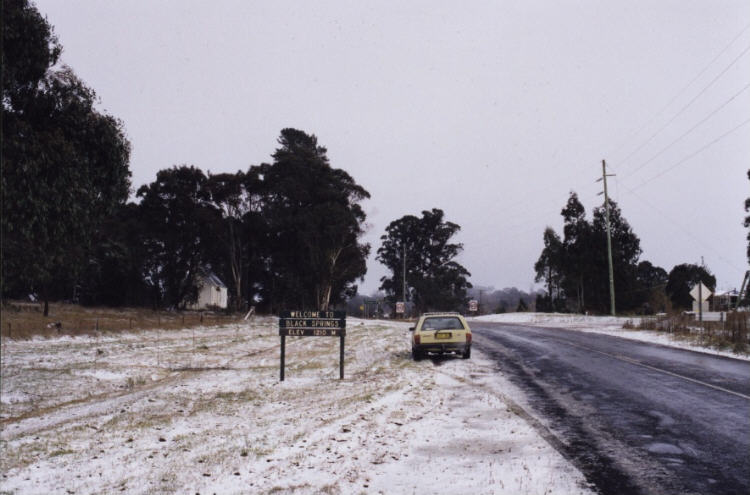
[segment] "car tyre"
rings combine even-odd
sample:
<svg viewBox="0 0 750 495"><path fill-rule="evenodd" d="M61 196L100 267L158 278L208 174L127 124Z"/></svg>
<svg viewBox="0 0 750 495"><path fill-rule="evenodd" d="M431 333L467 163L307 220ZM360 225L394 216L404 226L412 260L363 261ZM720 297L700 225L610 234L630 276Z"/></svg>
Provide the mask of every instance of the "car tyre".
<svg viewBox="0 0 750 495"><path fill-rule="evenodd" d="M465 359L470 359L471 355L471 349L469 346L462 355L462 358Z"/></svg>
<svg viewBox="0 0 750 495"><path fill-rule="evenodd" d="M414 348L412 348L412 357L414 361L418 361L422 360L423 356L423 352Z"/></svg>

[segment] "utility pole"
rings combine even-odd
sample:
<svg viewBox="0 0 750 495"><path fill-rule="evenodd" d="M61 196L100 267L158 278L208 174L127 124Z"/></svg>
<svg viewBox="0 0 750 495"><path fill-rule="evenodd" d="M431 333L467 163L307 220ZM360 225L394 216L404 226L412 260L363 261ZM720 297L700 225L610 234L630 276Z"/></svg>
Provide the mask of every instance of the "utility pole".
<svg viewBox="0 0 750 495"><path fill-rule="evenodd" d="M616 175L614 174L606 174L606 164L605 160L602 160L602 178L596 181L603 180L603 186L605 217L607 236L608 264L610 293L611 315L615 316L616 312L615 305L615 294L613 274L613 264L612 257L611 236L608 193L607 186L607 177Z"/></svg>
<svg viewBox="0 0 750 495"><path fill-rule="evenodd" d="M745 273L742 284L740 290L738 294L737 301L735 305L734 310L736 312L738 311L739 305L743 298L743 292L745 291L747 284L748 280L750 280L750 270L749 270L745 272ZM731 298L730 300L730 306L731 304Z"/></svg>
<svg viewBox="0 0 750 495"><path fill-rule="evenodd" d="M403 248L403 257L402 255L403 267L402 278L403 284L402 293L404 305L404 319L406 316L406 247L404 243Z"/></svg>

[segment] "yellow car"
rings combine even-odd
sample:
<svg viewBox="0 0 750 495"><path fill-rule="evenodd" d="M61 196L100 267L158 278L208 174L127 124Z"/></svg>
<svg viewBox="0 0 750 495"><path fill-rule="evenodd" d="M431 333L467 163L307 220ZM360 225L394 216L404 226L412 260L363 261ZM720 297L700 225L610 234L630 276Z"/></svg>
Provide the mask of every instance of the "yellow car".
<svg viewBox="0 0 750 495"><path fill-rule="evenodd" d="M472 336L471 331L464 317L457 313L425 313L420 318L415 326L409 328L413 332L412 339L412 356L414 360L420 360L429 353L451 353L460 354L463 359L470 359Z"/></svg>

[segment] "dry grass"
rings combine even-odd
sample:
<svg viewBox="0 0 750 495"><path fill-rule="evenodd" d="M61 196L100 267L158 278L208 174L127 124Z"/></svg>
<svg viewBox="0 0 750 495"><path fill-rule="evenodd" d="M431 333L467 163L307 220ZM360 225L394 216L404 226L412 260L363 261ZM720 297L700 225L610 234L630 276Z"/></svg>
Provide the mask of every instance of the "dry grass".
<svg viewBox="0 0 750 495"><path fill-rule="evenodd" d="M28 339L35 336L50 337L64 335L93 335L109 332L134 332L152 329L185 329L203 325L208 326L228 324L240 321L242 316L207 312L184 311L180 312L156 311L140 308L88 308L73 304L51 303L49 309L49 316L43 317L42 304L6 301L0 308L0 335L7 338L18 339Z"/></svg>
<svg viewBox="0 0 750 495"><path fill-rule="evenodd" d="M693 341L701 345L723 349L730 349L736 352L747 352L750 343L748 330L750 318L750 312L729 312L725 321L696 321L693 316L685 315L669 315L650 318L642 318L637 328L664 332L672 334L677 337ZM636 328L631 323L630 328Z"/></svg>

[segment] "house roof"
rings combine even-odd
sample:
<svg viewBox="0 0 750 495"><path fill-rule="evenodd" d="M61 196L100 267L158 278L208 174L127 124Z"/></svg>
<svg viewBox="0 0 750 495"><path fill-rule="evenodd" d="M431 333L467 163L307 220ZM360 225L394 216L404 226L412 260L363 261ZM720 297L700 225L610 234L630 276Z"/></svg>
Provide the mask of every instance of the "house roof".
<svg viewBox="0 0 750 495"><path fill-rule="evenodd" d="M215 273L209 270L204 270L201 274L202 279L204 284L207 284L217 286L221 288L228 288Z"/></svg>
<svg viewBox="0 0 750 495"><path fill-rule="evenodd" d="M740 295L736 288L731 290L722 291L718 291L713 295L716 296L736 296Z"/></svg>

